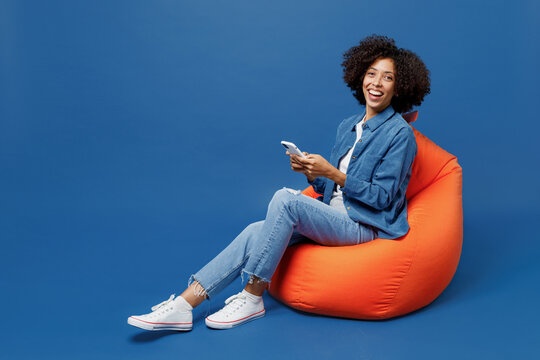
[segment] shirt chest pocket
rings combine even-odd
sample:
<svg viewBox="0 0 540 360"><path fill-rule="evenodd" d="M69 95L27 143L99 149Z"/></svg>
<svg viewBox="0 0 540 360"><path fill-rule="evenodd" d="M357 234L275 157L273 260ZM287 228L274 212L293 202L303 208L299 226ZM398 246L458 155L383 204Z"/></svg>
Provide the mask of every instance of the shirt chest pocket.
<svg viewBox="0 0 540 360"><path fill-rule="evenodd" d="M351 175L359 179L371 182L376 173L376 171L379 166L381 162L381 156L369 154L364 154L354 161L354 159L351 159L351 163L348 170L349 175Z"/></svg>

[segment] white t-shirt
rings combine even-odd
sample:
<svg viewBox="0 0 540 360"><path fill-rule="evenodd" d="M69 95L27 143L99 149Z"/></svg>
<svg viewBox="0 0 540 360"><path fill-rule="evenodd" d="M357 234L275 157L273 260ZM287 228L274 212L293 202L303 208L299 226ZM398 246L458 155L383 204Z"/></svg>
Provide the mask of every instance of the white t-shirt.
<svg viewBox="0 0 540 360"><path fill-rule="evenodd" d="M361 122L356 125L356 140L353 146L349 150L340 160L338 164L338 169L342 172L346 174L354 149L356 145L361 138L363 129L362 125L365 123L365 115ZM343 201L343 196L341 186L337 185L335 190L333 191L331 199L329 205L341 211L347 213Z"/></svg>

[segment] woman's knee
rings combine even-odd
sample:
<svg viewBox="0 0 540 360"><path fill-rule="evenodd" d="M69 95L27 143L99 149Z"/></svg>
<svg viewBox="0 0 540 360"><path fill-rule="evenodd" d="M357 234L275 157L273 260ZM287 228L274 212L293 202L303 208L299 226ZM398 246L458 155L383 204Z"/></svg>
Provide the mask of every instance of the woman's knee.
<svg viewBox="0 0 540 360"><path fill-rule="evenodd" d="M257 222L249 224L242 232L240 237L245 243L249 243L250 242L255 238L257 238L257 236L260 232L264 223L264 221L259 221Z"/></svg>
<svg viewBox="0 0 540 360"><path fill-rule="evenodd" d="M296 190L288 189L289 188L284 188L275 192L269 206L277 206L281 208L282 207L288 206L290 202L294 199L294 196L297 196Z"/></svg>
<svg viewBox="0 0 540 360"><path fill-rule="evenodd" d="M247 234L250 234L258 232L261 230L264 223L264 221L257 221L259 222L255 222L248 225L244 230Z"/></svg>
<svg viewBox="0 0 540 360"><path fill-rule="evenodd" d="M265 221L260 221L258 222L252 223L245 227L243 231L229 244L229 247L236 249L235 251L243 251L247 254L253 245L254 240L257 239L260 232Z"/></svg>

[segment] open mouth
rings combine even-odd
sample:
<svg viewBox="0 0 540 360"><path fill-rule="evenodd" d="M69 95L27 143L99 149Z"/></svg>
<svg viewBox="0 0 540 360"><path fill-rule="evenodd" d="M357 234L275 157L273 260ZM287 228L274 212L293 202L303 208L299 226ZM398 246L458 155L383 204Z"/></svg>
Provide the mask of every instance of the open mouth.
<svg viewBox="0 0 540 360"><path fill-rule="evenodd" d="M382 97L383 93L379 91L370 89L368 91L370 99L376 100Z"/></svg>

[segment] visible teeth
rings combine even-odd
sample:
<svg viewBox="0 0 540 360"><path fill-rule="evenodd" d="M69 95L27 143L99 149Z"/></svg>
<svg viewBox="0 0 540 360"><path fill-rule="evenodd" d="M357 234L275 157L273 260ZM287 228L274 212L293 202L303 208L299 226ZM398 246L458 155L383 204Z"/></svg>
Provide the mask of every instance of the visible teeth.
<svg viewBox="0 0 540 360"><path fill-rule="evenodd" d="M378 96L382 95L382 92L379 91L369 90L369 93L373 95Z"/></svg>

